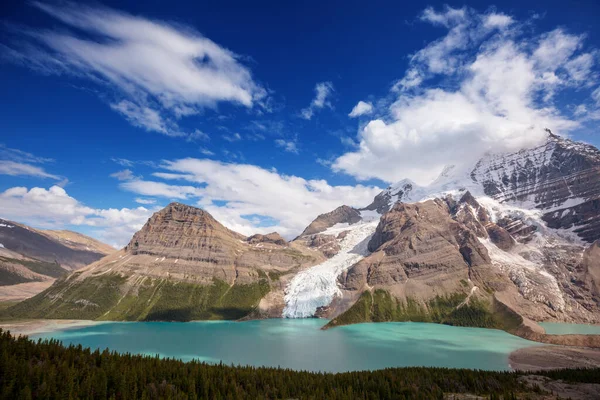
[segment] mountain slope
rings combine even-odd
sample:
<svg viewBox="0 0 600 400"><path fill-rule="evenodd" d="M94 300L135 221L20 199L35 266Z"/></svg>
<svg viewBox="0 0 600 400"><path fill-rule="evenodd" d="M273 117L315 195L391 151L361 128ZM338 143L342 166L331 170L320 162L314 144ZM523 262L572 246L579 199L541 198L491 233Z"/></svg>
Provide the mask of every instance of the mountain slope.
<svg viewBox="0 0 600 400"><path fill-rule="evenodd" d="M46 231L36 229L10 221L0 219L0 242L4 248L29 258L51 263L57 263L66 269L73 270L89 264L114 251L114 249L86 236L66 231ZM88 242L92 247L85 248Z"/></svg>
<svg viewBox="0 0 600 400"><path fill-rule="evenodd" d="M291 273L315 262L322 256L300 245L281 242L274 234L249 239L224 227L204 210L178 203L171 203L162 210L154 214L124 249L69 275L35 297L5 311L11 317L104 319L111 320L174 320L183 321L197 319L239 319L253 312L259 313L280 312L283 307L283 289ZM268 293L270 301L260 303Z"/></svg>
<svg viewBox="0 0 600 400"><path fill-rule="evenodd" d="M0 300L21 300L48 288L56 278L66 274L70 271L91 263L116 250L96 240L75 232L65 231L50 231L36 229L10 221L0 219Z"/></svg>

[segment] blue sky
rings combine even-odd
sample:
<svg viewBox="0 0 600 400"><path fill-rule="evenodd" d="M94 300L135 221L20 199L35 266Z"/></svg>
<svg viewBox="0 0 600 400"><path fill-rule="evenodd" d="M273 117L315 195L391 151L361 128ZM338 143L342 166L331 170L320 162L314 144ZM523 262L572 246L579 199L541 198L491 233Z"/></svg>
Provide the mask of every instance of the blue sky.
<svg viewBox="0 0 600 400"><path fill-rule="evenodd" d="M546 1L439 3L420 4L393 2L217 2L108 1L98 2L13 2L0 8L0 73L2 77L0 135L0 216L42 227L67 228L87 233L114 245L122 245L153 211L173 200L203 207L226 225L245 234L277 230L291 238L316 216L341 204L364 206L384 186L406 177L426 185L447 163L467 167L486 151L511 151L543 141L543 128L598 145L597 122L600 118L599 58L600 38L600 5L593 1L572 3Z"/></svg>

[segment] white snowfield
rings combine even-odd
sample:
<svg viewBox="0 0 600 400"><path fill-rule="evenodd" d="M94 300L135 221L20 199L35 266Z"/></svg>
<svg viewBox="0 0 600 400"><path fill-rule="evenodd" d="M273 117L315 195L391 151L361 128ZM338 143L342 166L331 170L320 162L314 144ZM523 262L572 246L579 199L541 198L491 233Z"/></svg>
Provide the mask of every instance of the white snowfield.
<svg viewBox="0 0 600 400"><path fill-rule="evenodd" d="M345 237L339 242L341 249L336 255L322 263L301 272L294 277L286 289L285 300L286 305L283 311L283 318L306 318L314 316L318 308L329 305L335 296L340 296L341 292L338 286L337 279L340 274L369 254L367 246L376 228L380 218L367 218L367 220L353 225L339 224L328 229L322 233L336 235L344 231L348 231Z"/></svg>

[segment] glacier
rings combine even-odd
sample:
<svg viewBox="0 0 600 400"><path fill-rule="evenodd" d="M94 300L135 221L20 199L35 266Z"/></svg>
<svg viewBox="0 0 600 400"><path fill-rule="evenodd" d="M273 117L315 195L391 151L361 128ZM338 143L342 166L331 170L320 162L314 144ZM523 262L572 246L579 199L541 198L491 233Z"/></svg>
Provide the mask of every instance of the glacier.
<svg viewBox="0 0 600 400"><path fill-rule="evenodd" d="M340 251L333 257L298 274L292 279L287 288L284 299L286 304L282 315L285 318L306 318L313 317L319 307L330 305L335 296L341 296L341 291L338 286L337 279L340 274L361 260L369 254L368 243L375 231L379 221L374 215L367 215L362 221L352 225L338 224L322 232L323 234L336 235L345 231L349 232L339 241Z"/></svg>

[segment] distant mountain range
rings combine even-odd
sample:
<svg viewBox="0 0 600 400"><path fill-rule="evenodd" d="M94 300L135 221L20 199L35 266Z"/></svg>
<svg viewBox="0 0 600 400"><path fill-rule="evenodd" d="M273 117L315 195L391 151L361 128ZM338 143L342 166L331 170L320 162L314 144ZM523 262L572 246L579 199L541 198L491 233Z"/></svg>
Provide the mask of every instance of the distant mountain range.
<svg viewBox="0 0 600 400"><path fill-rule="evenodd" d="M20 300L38 293L51 285L57 278L100 259L108 254L113 253L115 249L94 239L75 232L63 230L46 230L36 229L11 221L0 219L0 300Z"/></svg>
<svg viewBox="0 0 600 400"><path fill-rule="evenodd" d="M246 237L224 227L204 210L174 202L152 216L126 247L60 279L46 291L7 310L8 316L39 318L74 318L120 320L168 320L324 317L330 319L329 326L368 321L429 321L457 325L501 328L536 340L553 342L534 321L600 322L600 151L593 146L561 138L547 131L547 140L538 147L507 154L488 154L465 171L449 165L435 182L425 187L405 179L379 193L372 203L360 209L344 206L316 218L299 237L288 243L276 233ZM574 336L569 344L580 344L587 339Z"/></svg>

